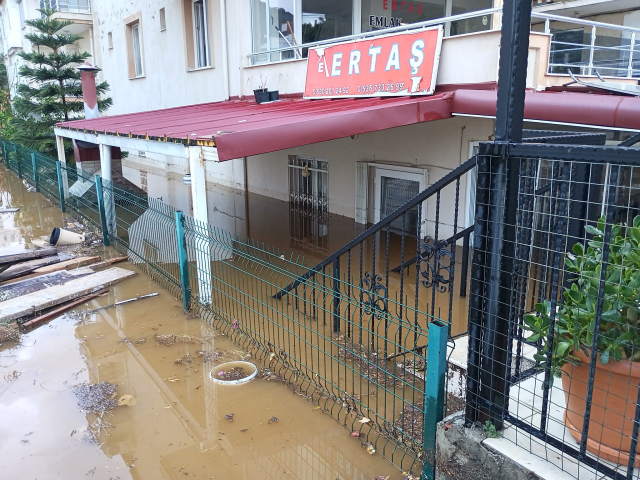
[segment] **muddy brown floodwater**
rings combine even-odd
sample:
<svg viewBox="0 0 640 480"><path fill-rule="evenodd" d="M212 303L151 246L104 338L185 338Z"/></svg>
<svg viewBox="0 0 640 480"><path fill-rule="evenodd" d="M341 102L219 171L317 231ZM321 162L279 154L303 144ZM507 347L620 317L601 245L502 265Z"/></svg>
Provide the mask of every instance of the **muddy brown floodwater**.
<svg viewBox="0 0 640 480"><path fill-rule="evenodd" d="M319 409L278 382L258 378L240 387L215 385L208 374L220 361L241 359L247 353L199 319L185 319L178 301L141 273L111 288L109 293L23 335L20 343L4 342L0 350L0 479L178 479L187 478L224 480L313 479L375 479L389 475L391 480L402 478L401 472L378 454L370 455L348 431ZM1 215L4 238L0 248L17 250L30 248L30 240L51 231L64 217L38 194L29 191L0 166L0 193L5 203L21 206L20 214ZM103 415L97 444L87 440L88 427L96 421L96 414L81 412L71 388L85 382L96 384L104 381L117 385L117 398L127 395L125 403ZM157 297L83 315L79 312L157 291ZM197 343L158 343L157 336L174 334ZM100 253L110 257L116 253L106 248ZM123 268L135 268L121 262Z"/></svg>

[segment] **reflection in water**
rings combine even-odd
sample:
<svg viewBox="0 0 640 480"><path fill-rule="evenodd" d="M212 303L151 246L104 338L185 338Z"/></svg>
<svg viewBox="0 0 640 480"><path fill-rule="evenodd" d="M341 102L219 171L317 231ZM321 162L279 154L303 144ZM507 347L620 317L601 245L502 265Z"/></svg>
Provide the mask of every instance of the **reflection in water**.
<svg viewBox="0 0 640 480"><path fill-rule="evenodd" d="M259 245L272 246L288 259L313 266L346 244L364 230L363 226L355 223L354 219L330 213L321 208L315 208L312 201L310 208L304 207L304 202L286 202L274 198L229 188L208 182L207 187L210 224L234 235L245 237ZM133 182L141 186L141 167L145 174L146 184L150 197L160 199L187 213L191 213L190 188L182 182L182 176L146 166L142 167L129 161L123 168L124 175ZM450 303L449 292L445 291L432 296L430 289L421 289L419 307L422 312L427 312L452 324L452 334L459 334L467 330L468 297L460 296L460 284L462 255L461 240L457 249L454 293ZM309 176L303 176L304 160L296 157L297 176L290 182L296 192L314 197L325 198L327 193L322 191L321 178L312 174L314 169L321 171L321 165L313 164L313 169L309 166ZM388 261L390 270L401 264L401 237L392 232L389 237L389 256L385 251L385 238L380 237L377 243L376 272L386 271ZM403 296L412 296L415 289L415 265L405 270ZM400 273L390 272L389 277L389 299L395 299L400 293ZM416 240L407 237L404 254L405 260L416 256ZM352 283L359 285L357 251L352 258ZM373 244L369 241L363 254L365 261L371 263ZM343 270L348 271L345 264Z"/></svg>

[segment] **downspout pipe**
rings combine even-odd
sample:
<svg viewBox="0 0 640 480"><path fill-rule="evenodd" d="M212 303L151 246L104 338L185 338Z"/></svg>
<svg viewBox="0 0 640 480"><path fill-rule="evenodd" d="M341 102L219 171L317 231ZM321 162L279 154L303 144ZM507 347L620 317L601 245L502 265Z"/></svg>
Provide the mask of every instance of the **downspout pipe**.
<svg viewBox="0 0 640 480"><path fill-rule="evenodd" d="M222 41L222 52L223 74L224 101L230 99L230 87L229 74L228 53L227 30L226 1L226 0L220 0L221 33Z"/></svg>

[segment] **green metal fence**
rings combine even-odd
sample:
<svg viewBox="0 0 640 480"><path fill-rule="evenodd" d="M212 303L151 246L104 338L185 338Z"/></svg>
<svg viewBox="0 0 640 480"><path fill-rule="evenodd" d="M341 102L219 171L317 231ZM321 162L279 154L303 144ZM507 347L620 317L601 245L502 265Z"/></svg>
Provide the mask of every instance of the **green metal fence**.
<svg viewBox="0 0 640 480"><path fill-rule="evenodd" d="M437 319L406 294L390 298L388 288L380 288L376 275L354 274L350 263L324 268L282 298L276 294L313 266L304 258L288 256L277 249L199 222L163 202L128 191L97 176L90 178L87 174L63 166L55 160L3 140L3 159L8 168L22 176L45 195L102 232L105 244L111 244L182 300L185 308L223 331L266 363L271 374L284 381L300 395L314 402L352 432L360 432L365 447L375 450L406 471L420 469L424 479L435 478L435 424L443 417L448 324Z"/></svg>

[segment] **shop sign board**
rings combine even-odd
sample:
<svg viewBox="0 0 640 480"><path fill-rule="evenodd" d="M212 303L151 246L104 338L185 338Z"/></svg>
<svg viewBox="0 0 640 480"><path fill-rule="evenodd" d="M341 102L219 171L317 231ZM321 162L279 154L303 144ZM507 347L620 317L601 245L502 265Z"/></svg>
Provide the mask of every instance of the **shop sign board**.
<svg viewBox="0 0 640 480"><path fill-rule="evenodd" d="M443 26L385 35L309 49L305 90L305 98L329 98L418 95L430 95L434 93L443 32Z"/></svg>

